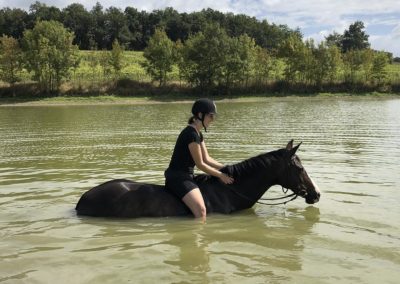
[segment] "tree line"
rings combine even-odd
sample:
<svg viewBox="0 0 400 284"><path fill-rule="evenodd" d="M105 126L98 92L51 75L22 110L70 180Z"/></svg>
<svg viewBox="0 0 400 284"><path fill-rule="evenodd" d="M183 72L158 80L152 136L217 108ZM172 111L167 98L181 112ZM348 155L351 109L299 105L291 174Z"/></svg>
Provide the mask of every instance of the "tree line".
<svg viewBox="0 0 400 284"><path fill-rule="evenodd" d="M231 13L223 13L210 9L205 9L199 12L187 13L180 13L172 8L168 8L161 10L155 10L151 12L140 11L133 7L127 7L123 10L115 7L109 7L105 9L99 2L89 12L82 4L74 3L62 9L39 2L35 2L30 7L29 12L19 9L4 8L0 10L0 35L5 35L21 40L26 29L33 29L37 21L56 21L62 23L64 27L73 32L75 36L73 42L80 50L111 49L113 43L116 39L126 50L142 50L147 46L147 42L154 33L155 29L163 27L170 39L174 42L178 40L186 41L190 35L203 30L207 23L213 22L219 24L231 36L238 36L242 34L246 34L253 38L259 46L270 49L276 48L281 41L293 34L301 35L300 30L293 30L284 25L276 25L265 20L261 21L243 14L235 15Z"/></svg>
<svg viewBox="0 0 400 284"><path fill-rule="evenodd" d="M337 42L333 43L327 40L317 44L312 40L304 41L296 35L291 35L280 44L277 50L269 50L257 45L254 39L245 34L235 37L230 37L224 29L217 24L210 24L202 31L190 36L185 42L172 42L163 29L157 29L144 50L144 55L147 60L143 65L147 71L160 86L165 85L168 81L168 75L173 69L174 65L178 66L180 76L193 87L203 92L210 92L227 93L235 89L262 89L271 84L278 85L279 89L292 86L321 91L328 86L344 85L348 88L357 85L379 87L388 83L387 66L391 57L385 52L375 51L369 48L368 37L363 31L364 25L360 22L354 22L345 33L349 39L351 34L355 33L354 47L344 51ZM360 38L359 34L365 35Z"/></svg>
<svg viewBox="0 0 400 284"><path fill-rule="evenodd" d="M393 58L390 53L371 50L363 22L357 21L341 34L334 33L317 45L312 39L304 41L299 31L289 31L272 45L265 44L272 40L268 37L261 42L246 32L232 33L232 27L228 29L217 20L203 23L199 31L188 34L185 39L171 37L167 25L152 25L153 32L148 34L148 39L143 46L145 60L141 65L153 80L163 87L177 80L171 76L172 72L178 70L179 82L203 93L215 93L228 94L234 91L246 92L281 91L333 91L338 88L343 91L356 88L369 90L378 88L386 90L394 86L387 72L387 66ZM81 48L76 40L77 35L61 22L53 20L37 20L32 29L26 28L19 37L3 34L0 40L0 80L13 84L19 81L21 70L28 70L43 92L57 92L63 81L68 81L72 71L78 67L82 59L77 51ZM130 46L120 42L116 32L109 51L103 52L99 63L105 74L113 69L117 80L122 78L120 72L124 64L130 64L124 60L124 51ZM38 6L45 7L43 15L59 15L75 3L62 10L36 2L31 7L31 12L39 10ZM95 68L97 59L90 64ZM215 15L231 16L217 12ZM209 9L201 12L215 12ZM167 8L163 12L174 10ZM253 19L246 16L242 19Z"/></svg>

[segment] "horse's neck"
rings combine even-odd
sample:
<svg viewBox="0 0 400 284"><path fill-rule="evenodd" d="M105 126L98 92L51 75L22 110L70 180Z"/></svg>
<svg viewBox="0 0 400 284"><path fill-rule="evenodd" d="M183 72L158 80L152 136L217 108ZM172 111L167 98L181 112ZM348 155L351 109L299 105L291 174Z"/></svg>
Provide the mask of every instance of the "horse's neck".
<svg viewBox="0 0 400 284"><path fill-rule="evenodd" d="M277 175L276 170L278 169L279 160L272 152L255 157L254 157L234 165L228 166L223 170L232 175L235 180L234 187L235 185L236 190L254 200L258 200L271 186L277 184Z"/></svg>

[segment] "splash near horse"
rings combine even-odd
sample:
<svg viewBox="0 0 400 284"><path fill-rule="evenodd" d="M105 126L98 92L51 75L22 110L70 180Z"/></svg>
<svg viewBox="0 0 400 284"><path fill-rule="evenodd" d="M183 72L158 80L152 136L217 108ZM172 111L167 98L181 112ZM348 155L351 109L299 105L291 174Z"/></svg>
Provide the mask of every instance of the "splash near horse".
<svg viewBox="0 0 400 284"><path fill-rule="evenodd" d="M229 185L224 184L217 178L203 174L194 177L203 196L208 214L213 213L229 214L233 212L250 208L257 202L261 200L265 192L274 184L293 191L293 199L299 196L305 199L306 203L313 204L319 201L320 192L317 186L308 175L296 153L301 143L294 147L292 139L285 148L259 155L236 164L224 167L221 171L233 177L235 182ZM188 207L180 200L166 190L160 185L141 183L123 179L109 181L93 188L84 193L77 204L76 209L78 215L83 215L103 217L128 217L132 218L143 217L158 217L192 215Z"/></svg>

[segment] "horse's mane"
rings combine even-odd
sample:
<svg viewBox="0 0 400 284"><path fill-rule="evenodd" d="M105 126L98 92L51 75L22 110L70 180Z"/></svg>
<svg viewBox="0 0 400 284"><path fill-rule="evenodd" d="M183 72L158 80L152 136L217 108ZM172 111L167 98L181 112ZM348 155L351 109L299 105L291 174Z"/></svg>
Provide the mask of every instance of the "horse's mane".
<svg viewBox="0 0 400 284"><path fill-rule="evenodd" d="M242 176L248 176L256 173L261 170L264 170L270 166L272 162L277 160L282 157L285 150L282 149L277 150L262 154L245 160L236 164L231 165L227 165L222 171L235 178L236 180Z"/></svg>

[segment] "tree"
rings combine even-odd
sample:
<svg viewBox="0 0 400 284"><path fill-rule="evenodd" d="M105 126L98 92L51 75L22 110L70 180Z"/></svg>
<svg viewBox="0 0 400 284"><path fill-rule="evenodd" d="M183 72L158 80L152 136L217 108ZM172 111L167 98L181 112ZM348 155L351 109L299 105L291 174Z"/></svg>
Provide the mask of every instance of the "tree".
<svg viewBox="0 0 400 284"><path fill-rule="evenodd" d="M342 47L343 35L340 34L334 31L334 32L326 37L325 36L326 44L328 47L335 46L341 49L342 49Z"/></svg>
<svg viewBox="0 0 400 284"><path fill-rule="evenodd" d="M344 54L343 55L343 59L345 74L345 81L352 83L356 81L357 77L357 73L361 70L363 63L363 55L361 51L359 50L350 50Z"/></svg>
<svg viewBox="0 0 400 284"><path fill-rule="evenodd" d="M155 33L150 39L147 47L144 51L144 56L147 60L142 64L148 74L155 80L159 82L159 86L163 86L166 84L168 77L168 73L172 71L172 67L175 61L175 47L174 43L170 40L163 29L156 29Z"/></svg>
<svg viewBox="0 0 400 284"><path fill-rule="evenodd" d="M32 30L24 31L23 46L27 70L34 72L34 79L38 81L42 91L48 92L57 91L61 85L61 81L69 75L70 69L77 66L79 60L77 52L78 50L77 46L72 44L74 35L63 27L61 23L54 21L44 21L38 22Z"/></svg>
<svg viewBox="0 0 400 284"><path fill-rule="evenodd" d="M94 6L90 12L91 17L91 21L94 23L94 27L95 27L92 32L94 40L97 45L96 48L101 49L99 50L105 49L107 48L107 44L106 29L105 24L106 18L104 14L102 5L98 2L97 1L95 6Z"/></svg>
<svg viewBox="0 0 400 284"><path fill-rule="evenodd" d="M276 67L276 61L270 54L267 49L263 48L259 46L256 46L254 65L254 74L257 84L261 84L266 83L271 76L272 70L273 72L275 65Z"/></svg>
<svg viewBox="0 0 400 284"><path fill-rule="evenodd" d="M35 21L52 21L50 20L57 21L61 21L61 13L60 9L54 6L48 6L45 4L38 1L37 1L33 4L31 4L30 9L31 15Z"/></svg>
<svg viewBox="0 0 400 284"><path fill-rule="evenodd" d="M130 39L129 46L127 46L131 49L140 49L142 48L141 43L142 45L142 28L140 18L140 12L136 9L131 7L127 7L124 12L127 22L127 27L130 33Z"/></svg>
<svg viewBox="0 0 400 284"><path fill-rule="evenodd" d="M20 9L16 9L4 8L0 10L0 35L7 35L12 37L18 39L22 38L24 30L27 28L31 28L31 21L29 16L27 12Z"/></svg>
<svg viewBox="0 0 400 284"><path fill-rule="evenodd" d="M365 81L366 82L370 81L371 80L373 64L374 56L374 52L373 50L368 48L369 49L364 49L360 51L362 56L362 68L364 73Z"/></svg>
<svg viewBox="0 0 400 284"><path fill-rule="evenodd" d="M279 48L279 56L284 58L286 66L285 67L285 76L286 80L290 82L294 82L299 79L305 80L306 74L306 57L310 55L310 51L302 41L301 38L295 35L290 35L281 45Z"/></svg>
<svg viewBox="0 0 400 284"><path fill-rule="evenodd" d="M92 17L90 13L86 10L82 4L73 3L62 10L63 16L63 23L65 27L74 32L75 37L73 43L78 45L80 49L87 50L91 48L91 41L94 37L93 32L94 26L94 22Z"/></svg>
<svg viewBox="0 0 400 284"><path fill-rule="evenodd" d="M124 50L123 49L119 43L117 39L115 39L112 45L112 49L110 53L110 57L109 60L110 64L113 69L115 74L118 75L119 75L123 67L123 54Z"/></svg>
<svg viewBox="0 0 400 284"><path fill-rule="evenodd" d="M361 21L357 21L355 22L349 26L349 29L344 31L342 42L342 52L347 52L351 50L360 50L364 49L369 48L370 44L369 45L368 39L369 35L366 34L364 30L364 23Z"/></svg>
<svg viewBox="0 0 400 284"><path fill-rule="evenodd" d="M131 35L129 30L127 21L124 13L118 8L114 7L109 7L106 11L104 15L105 19L104 26L105 35L104 39L106 44L107 49L112 48L112 44L117 40L122 45L128 45L131 39Z"/></svg>
<svg viewBox="0 0 400 284"><path fill-rule="evenodd" d="M209 24L204 30L204 32L199 32L196 34L189 37L185 44L183 51L183 61L184 61L182 73L189 83L199 88L201 92L208 93L214 89L223 76L223 69L227 59L229 43L229 38L224 29L215 24Z"/></svg>
<svg viewBox="0 0 400 284"><path fill-rule="evenodd" d="M372 73L372 77L377 84L381 84L387 77L387 72L386 68L389 62L388 55L384 52L376 52L373 60Z"/></svg>
<svg viewBox="0 0 400 284"><path fill-rule="evenodd" d="M227 49L226 49L224 61L222 61L222 71L221 75L224 76L219 81L219 85L225 89L227 93L231 87L236 83L245 82L246 86L253 72L253 67L256 55L256 45L254 39L253 39L246 35L240 35L242 36L231 38L226 38Z"/></svg>
<svg viewBox="0 0 400 284"><path fill-rule="evenodd" d="M335 45L328 46L326 42L322 42L315 48L313 48L313 55L315 59L315 64L312 68L311 72L313 75L313 79L317 86L321 86L323 82L329 81L333 82L336 76L341 63L340 51L338 47Z"/></svg>
<svg viewBox="0 0 400 284"><path fill-rule="evenodd" d="M0 79L12 85L20 80L18 74L21 70L21 50L18 42L15 38L6 36L2 36L0 39Z"/></svg>

